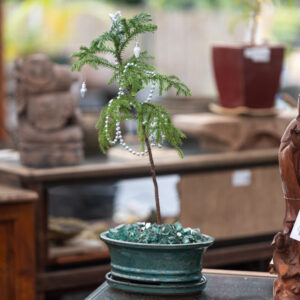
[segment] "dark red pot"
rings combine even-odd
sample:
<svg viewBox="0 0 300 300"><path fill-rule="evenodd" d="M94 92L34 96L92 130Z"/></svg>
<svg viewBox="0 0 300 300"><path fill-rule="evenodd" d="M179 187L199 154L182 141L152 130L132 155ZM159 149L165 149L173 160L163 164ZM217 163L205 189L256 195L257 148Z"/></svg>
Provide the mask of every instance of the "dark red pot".
<svg viewBox="0 0 300 300"><path fill-rule="evenodd" d="M273 108L275 95L278 90L284 53L284 46L256 46L252 47L248 45L223 45L221 46L214 46L212 50L213 58L213 64L216 82L220 98L221 106L228 108L233 108L245 106L249 108L260 109ZM262 54L266 53L270 55L265 60L253 55L255 51ZM249 53L252 54L249 58Z"/></svg>

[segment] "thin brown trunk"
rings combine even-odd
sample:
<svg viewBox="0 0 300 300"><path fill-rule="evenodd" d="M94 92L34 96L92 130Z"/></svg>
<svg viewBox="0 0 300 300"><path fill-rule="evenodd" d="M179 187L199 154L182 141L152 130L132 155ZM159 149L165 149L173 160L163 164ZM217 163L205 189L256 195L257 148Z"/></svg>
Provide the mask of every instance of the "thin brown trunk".
<svg viewBox="0 0 300 300"><path fill-rule="evenodd" d="M156 212L157 225L162 223L161 221L160 206L159 197L158 186L156 178L156 172L152 154L151 146L150 145L149 140L146 134L145 126L143 124L143 131L145 139L145 141L149 156L150 166L155 193Z"/></svg>

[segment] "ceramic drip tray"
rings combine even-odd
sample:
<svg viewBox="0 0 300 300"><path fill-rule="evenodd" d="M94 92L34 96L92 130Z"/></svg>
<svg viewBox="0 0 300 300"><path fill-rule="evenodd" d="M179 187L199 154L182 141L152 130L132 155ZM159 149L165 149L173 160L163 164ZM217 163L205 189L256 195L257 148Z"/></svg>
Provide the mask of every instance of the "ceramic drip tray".
<svg viewBox="0 0 300 300"><path fill-rule="evenodd" d="M205 277L202 275L199 281L186 282L182 283L162 282L149 283L147 282L142 282L131 280L124 280L123 278L112 276L111 272L106 274L106 278L108 285L114 288L124 291L138 293L158 295L176 295L191 294L198 293L204 289L207 281Z"/></svg>

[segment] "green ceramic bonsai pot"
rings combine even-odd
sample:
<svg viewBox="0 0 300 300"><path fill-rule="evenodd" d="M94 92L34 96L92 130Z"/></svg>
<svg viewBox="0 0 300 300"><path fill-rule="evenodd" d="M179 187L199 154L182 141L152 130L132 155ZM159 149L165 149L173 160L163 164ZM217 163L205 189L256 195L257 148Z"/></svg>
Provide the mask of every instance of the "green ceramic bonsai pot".
<svg viewBox="0 0 300 300"><path fill-rule="evenodd" d="M206 241L187 244L146 244L129 242L108 238L108 231L100 235L101 239L108 245L111 257L111 273L108 282L111 286L126 290L135 291L134 287L139 283L145 285L143 292L147 292L146 285L148 284L156 286L163 285L157 290L161 293L167 294L170 292L174 293L174 287L186 287L179 293L192 292L196 292L202 290L206 284L206 280L202 274L202 262L204 251L215 241L211 236L203 235ZM115 285L115 279L127 284ZM155 293L156 289L149 288L149 293ZM132 282L131 288L127 281Z"/></svg>

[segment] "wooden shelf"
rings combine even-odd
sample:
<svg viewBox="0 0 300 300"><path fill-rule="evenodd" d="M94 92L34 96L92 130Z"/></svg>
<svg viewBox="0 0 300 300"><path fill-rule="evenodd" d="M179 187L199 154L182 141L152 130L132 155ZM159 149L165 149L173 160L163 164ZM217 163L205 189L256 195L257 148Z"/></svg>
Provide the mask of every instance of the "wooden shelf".
<svg viewBox="0 0 300 300"><path fill-rule="evenodd" d="M58 266L76 264L85 263L93 261L100 261L107 262L110 258L109 252L107 248L100 247L94 246L91 247L87 246L57 246L49 248L48 265L51 266Z"/></svg>

